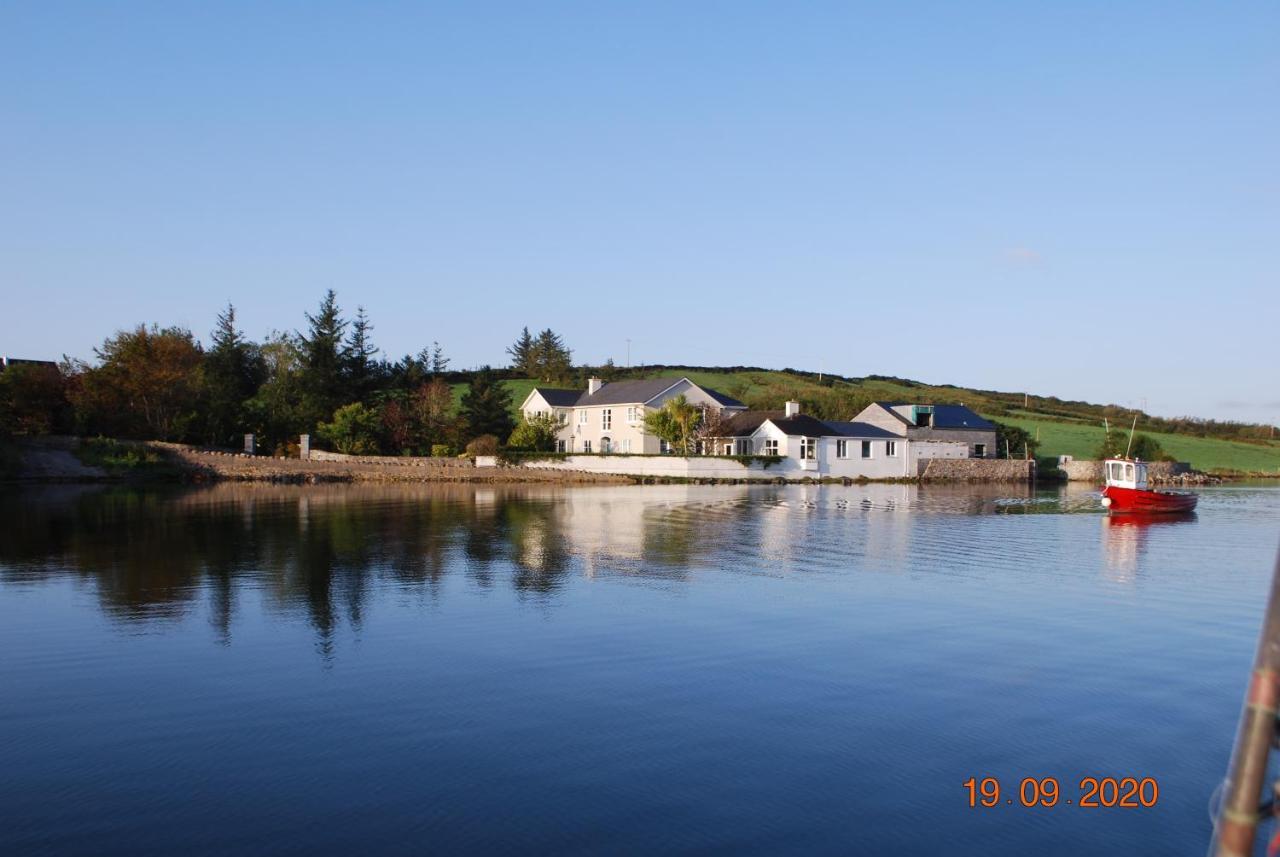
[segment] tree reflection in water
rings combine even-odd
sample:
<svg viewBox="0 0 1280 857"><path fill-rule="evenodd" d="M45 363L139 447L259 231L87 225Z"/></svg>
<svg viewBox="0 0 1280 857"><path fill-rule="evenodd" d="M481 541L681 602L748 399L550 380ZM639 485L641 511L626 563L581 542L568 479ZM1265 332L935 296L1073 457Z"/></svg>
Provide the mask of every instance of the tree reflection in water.
<svg viewBox="0 0 1280 857"><path fill-rule="evenodd" d="M229 644L236 613L249 591L271 612L304 616L317 633L319 651L329 655L339 625L360 630L373 589L393 587L438 600L451 573L487 592L509 586L520 598L553 601L570 576L605 574L670 582L686 580L698 569L766 555L775 574L822 566L845 567L850 556L878 556L885 567L900 565L910 549L910 528L887 520L913 510L968 515L989 512L999 497L1027 490L1005 487L922 490L903 485L838 487L724 486L585 487L519 486L279 486L226 484L205 488L137 491L123 488L67 487L0 492L0 586L18 586L73 575L90 585L106 615L121 623L175 622L203 603L220 641ZM813 515L838 519L838 538L815 556Z"/></svg>

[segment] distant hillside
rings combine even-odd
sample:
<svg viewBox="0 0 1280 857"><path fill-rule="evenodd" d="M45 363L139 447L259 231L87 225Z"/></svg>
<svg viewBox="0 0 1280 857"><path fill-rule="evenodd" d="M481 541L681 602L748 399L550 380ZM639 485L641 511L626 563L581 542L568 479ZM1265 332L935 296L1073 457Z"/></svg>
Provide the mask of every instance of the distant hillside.
<svg viewBox="0 0 1280 857"><path fill-rule="evenodd" d="M1040 456L1072 455L1083 459L1091 456L1103 439L1103 418L1125 431L1137 412L1139 431L1155 437L1169 454L1202 470L1262 472L1280 474L1280 441L1274 440L1272 426L1211 420L1158 418L1114 405L1102 405L1047 396L974 389L949 385L931 385L907 379L879 376L852 378L791 369L773 370L754 367L645 366L636 368L600 367L593 371L608 379L671 377L685 376L739 399L754 408L779 408L788 397L801 401L807 411L824 418L847 419L871 401L963 403L988 418L1025 429L1040 440ZM517 407L537 382L521 377L506 381ZM557 386L584 387L593 369L580 369L581 379ZM460 396L466 384L455 384L455 393Z"/></svg>

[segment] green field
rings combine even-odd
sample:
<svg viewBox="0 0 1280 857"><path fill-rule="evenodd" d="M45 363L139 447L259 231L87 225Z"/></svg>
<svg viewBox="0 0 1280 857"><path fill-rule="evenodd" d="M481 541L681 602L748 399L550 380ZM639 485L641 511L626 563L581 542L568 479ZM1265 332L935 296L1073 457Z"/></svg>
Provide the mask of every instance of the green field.
<svg viewBox="0 0 1280 857"><path fill-rule="evenodd" d="M1189 462L1195 468L1208 471L1221 470L1280 473L1280 443L1261 444L1176 434L1145 432L1160 443L1161 447L1176 460ZM1001 422L1019 427L1038 435L1040 441L1039 456L1071 455L1083 459L1092 458L1103 440L1104 430L1103 425L1031 418L1026 416L1005 416L996 418ZM1127 432L1127 427L1117 428L1113 425L1113 431Z"/></svg>

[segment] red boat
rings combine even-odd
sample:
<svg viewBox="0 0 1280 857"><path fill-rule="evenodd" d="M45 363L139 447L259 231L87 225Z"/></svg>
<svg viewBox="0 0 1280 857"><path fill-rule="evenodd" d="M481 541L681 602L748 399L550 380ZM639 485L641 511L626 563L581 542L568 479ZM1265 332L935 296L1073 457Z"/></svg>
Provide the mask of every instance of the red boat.
<svg viewBox="0 0 1280 857"><path fill-rule="evenodd" d="M1106 483L1102 493L1102 505L1115 513L1159 514L1184 513L1192 511L1197 504L1198 496L1192 492L1160 491L1148 488L1147 463L1134 459L1108 459L1104 464Z"/></svg>

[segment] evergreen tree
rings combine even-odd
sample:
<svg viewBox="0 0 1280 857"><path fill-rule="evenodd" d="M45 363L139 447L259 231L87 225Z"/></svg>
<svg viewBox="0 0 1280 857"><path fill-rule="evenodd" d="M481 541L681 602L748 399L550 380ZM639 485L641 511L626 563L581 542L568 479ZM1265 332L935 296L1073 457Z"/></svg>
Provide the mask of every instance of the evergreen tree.
<svg viewBox="0 0 1280 857"><path fill-rule="evenodd" d="M549 328L540 333L534 343L534 363L535 371L530 374L544 381L556 381L568 377L572 368L572 352L567 347L560 336Z"/></svg>
<svg viewBox="0 0 1280 857"><path fill-rule="evenodd" d="M438 341L433 341L432 345L431 354L430 370L432 374L440 374L447 370L450 359L445 357L443 349Z"/></svg>
<svg viewBox="0 0 1280 857"><path fill-rule="evenodd" d="M312 426L329 420L337 407L349 400L345 374L348 352L342 338L348 323L342 319L335 292L330 288L322 300L316 315L307 314L308 332L299 336L299 344L302 358L301 387L302 396L301 415L305 423Z"/></svg>
<svg viewBox="0 0 1280 857"><path fill-rule="evenodd" d="M500 438L508 437L514 429L514 421L512 417L512 394L499 380L491 367L485 366L474 375L468 391L462 398L462 414L470 437L474 438L483 435L494 435Z"/></svg>
<svg viewBox="0 0 1280 857"><path fill-rule="evenodd" d="M215 329L211 332L211 347L204 357L203 378L205 406L205 440L211 444L233 445L237 436L246 431L245 404L255 393L265 376L265 369L261 353L256 345L246 340L241 331L236 328L235 307L229 303L224 311L218 315Z"/></svg>
<svg viewBox="0 0 1280 857"><path fill-rule="evenodd" d="M511 368L521 375L527 377L536 377L537 369L537 345L527 326L524 326L521 335L514 344L505 350L512 357Z"/></svg>
<svg viewBox="0 0 1280 857"><path fill-rule="evenodd" d="M356 316L351 326L351 333L347 347L347 362L350 390L356 401L364 401L376 385L379 367L376 357L377 350L372 341L373 326L362 306L358 306Z"/></svg>

